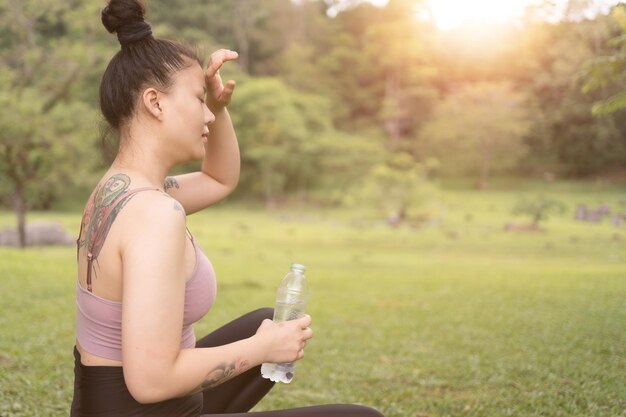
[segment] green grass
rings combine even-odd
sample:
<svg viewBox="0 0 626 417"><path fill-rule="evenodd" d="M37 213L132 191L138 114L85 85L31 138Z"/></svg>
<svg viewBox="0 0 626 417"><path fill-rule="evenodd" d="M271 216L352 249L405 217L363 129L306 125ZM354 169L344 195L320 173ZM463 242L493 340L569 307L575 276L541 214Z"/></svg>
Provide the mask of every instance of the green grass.
<svg viewBox="0 0 626 417"><path fill-rule="evenodd" d="M188 225L213 262L218 274L218 298L210 314L195 327L198 336L253 308L273 304L274 289L292 261L307 264L311 290L309 310L314 319L315 336L292 384L277 386L256 408L260 410L336 402L352 402L377 406L387 417L459 416L626 416L626 227L617 228L607 223L585 224L572 221L575 205L607 203L616 208L625 197L623 191L571 187L549 190L569 206L568 214L548 220L545 233L505 233L501 226L513 219L509 213L520 192L513 190L444 192L430 209L438 222L392 229L359 211L317 210L255 211L227 204L190 217ZM66 416L71 397L74 323L75 254L73 248L31 248L24 251L0 248L0 416ZM55 219L76 234L79 213L34 213L28 219ZM13 223L12 213L0 212L0 227Z"/></svg>

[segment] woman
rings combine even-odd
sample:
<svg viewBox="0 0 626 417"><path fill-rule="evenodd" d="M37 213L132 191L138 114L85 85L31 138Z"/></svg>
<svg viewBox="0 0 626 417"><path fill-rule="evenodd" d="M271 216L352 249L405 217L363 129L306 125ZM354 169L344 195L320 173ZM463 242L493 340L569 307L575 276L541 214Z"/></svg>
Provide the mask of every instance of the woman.
<svg viewBox="0 0 626 417"><path fill-rule="evenodd" d="M101 113L120 136L118 155L86 203L78 241L77 336L75 351L75 385L71 416L197 416L202 414L247 413L274 385L260 376L260 364L287 362L302 359L306 342L313 336L310 316L280 324L271 321L272 309L261 309L245 315L196 342L192 325L207 313L216 297L215 275L210 262L186 228L186 216L207 207L228 195L238 183L240 159L236 136L227 110L235 85L232 80L223 85L218 71L225 62L238 58L234 51L220 50L211 55L206 72L194 52L176 42L155 39L144 19L144 5L135 0L111 0L102 12L102 22L108 31L116 34L122 47L106 68L100 87ZM259 413L263 416L312 416L316 415L381 416L376 410L354 405L330 405ZM202 171L174 177L165 177L174 165L194 160L202 160Z"/></svg>

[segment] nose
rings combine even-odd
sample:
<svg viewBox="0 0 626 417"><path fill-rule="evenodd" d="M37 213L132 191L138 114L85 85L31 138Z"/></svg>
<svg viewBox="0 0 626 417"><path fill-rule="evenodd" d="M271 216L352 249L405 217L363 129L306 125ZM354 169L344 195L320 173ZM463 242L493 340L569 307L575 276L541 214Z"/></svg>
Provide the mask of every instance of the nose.
<svg viewBox="0 0 626 417"><path fill-rule="evenodd" d="M208 106L204 105L205 109L204 116L205 124L208 124L206 125L213 123L215 120L215 116L208 107Z"/></svg>

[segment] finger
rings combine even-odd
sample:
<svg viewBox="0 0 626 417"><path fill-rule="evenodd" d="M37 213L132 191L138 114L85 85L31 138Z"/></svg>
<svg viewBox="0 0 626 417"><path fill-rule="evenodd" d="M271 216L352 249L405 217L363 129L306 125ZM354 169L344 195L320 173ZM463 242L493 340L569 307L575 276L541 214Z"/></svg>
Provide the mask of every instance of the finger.
<svg viewBox="0 0 626 417"><path fill-rule="evenodd" d="M304 329L302 336L303 338L303 340L308 340L313 338L314 333L312 329L311 328L308 328Z"/></svg>
<svg viewBox="0 0 626 417"><path fill-rule="evenodd" d="M237 52L229 50L221 49L212 54L209 60L207 67L206 75L210 77L215 75L217 73L224 63L238 58Z"/></svg>
<svg viewBox="0 0 626 417"><path fill-rule="evenodd" d="M235 82L231 80L224 86L218 98L219 101L225 103L229 103L232 97L234 90L235 86Z"/></svg>
<svg viewBox="0 0 626 417"><path fill-rule="evenodd" d="M210 55L209 64L215 64L219 63L220 65L224 63L238 58L237 52L225 49L221 49L217 51Z"/></svg>
<svg viewBox="0 0 626 417"><path fill-rule="evenodd" d="M234 80L230 80L225 84L223 94L225 94L229 96L233 96L232 95L236 86L236 84Z"/></svg>
<svg viewBox="0 0 626 417"><path fill-rule="evenodd" d="M301 318L299 319L299 323L303 329L304 329L310 326L312 322L312 319L310 315L306 314Z"/></svg>

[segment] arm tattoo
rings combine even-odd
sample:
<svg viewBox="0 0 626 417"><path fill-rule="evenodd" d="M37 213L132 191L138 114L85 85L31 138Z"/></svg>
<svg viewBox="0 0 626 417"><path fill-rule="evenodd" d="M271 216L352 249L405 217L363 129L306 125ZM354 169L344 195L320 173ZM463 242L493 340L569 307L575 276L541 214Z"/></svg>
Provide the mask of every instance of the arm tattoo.
<svg viewBox="0 0 626 417"><path fill-rule="evenodd" d="M208 374L206 378L196 391L206 390L214 387L239 374L240 374L248 369L248 362L245 360L236 360L229 364L225 363L220 364Z"/></svg>
<svg viewBox="0 0 626 417"><path fill-rule="evenodd" d="M166 191L171 188L181 189L177 181L174 177L170 176L169 176L165 178L164 189L164 191Z"/></svg>

